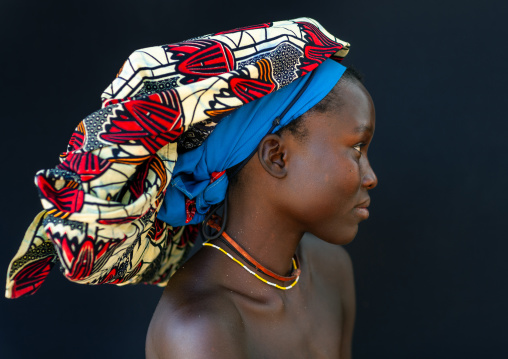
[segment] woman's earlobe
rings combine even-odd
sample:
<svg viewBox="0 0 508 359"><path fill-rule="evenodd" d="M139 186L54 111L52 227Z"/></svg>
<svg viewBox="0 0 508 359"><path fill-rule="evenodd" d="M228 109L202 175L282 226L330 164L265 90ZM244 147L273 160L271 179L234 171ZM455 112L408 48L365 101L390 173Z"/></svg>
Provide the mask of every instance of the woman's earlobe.
<svg viewBox="0 0 508 359"><path fill-rule="evenodd" d="M260 162L264 169L272 176L276 178L283 178L287 175L286 156L286 150L282 138L274 133L269 135L265 136L258 146L258 154Z"/></svg>

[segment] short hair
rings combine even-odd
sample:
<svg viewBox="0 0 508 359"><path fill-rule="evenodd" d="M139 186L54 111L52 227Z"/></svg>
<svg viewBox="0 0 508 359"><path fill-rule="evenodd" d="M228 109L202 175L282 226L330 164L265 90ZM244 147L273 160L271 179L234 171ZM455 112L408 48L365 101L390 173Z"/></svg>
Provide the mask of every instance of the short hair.
<svg viewBox="0 0 508 359"><path fill-rule="evenodd" d="M340 93L340 84L347 82L351 83L356 82L363 83L364 75L353 66L349 66L345 71L335 86L324 98L305 113L278 130L274 133L281 135L285 132L288 132L299 140L304 140L307 135L307 130L304 124L305 115L314 112L324 113L331 110L338 110L343 104Z"/></svg>
<svg viewBox="0 0 508 359"><path fill-rule="evenodd" d="M307 129L305 126L305 115L316 111L322 113L332 110L337 110L344 104L341 100L340 85L345 82L354 83L354 82L363 84L364 75L353 66L349 66L345 71L335 86L323 99L306 112L278 130L274 133L280 136L284 133L289 133L297 139L301 141L305 140L307 133ZM238 185L240 175L243 169L238 167L244 164L242 162L226 170L227 172L230 187Z"/></svg>

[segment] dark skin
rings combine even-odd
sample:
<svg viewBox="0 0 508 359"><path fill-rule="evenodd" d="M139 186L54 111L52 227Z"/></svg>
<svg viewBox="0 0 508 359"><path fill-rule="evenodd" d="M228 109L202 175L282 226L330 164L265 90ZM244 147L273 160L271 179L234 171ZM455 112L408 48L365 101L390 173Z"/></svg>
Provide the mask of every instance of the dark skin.
<svg viewBox="0 0 508 359"><path fill-rule="evenodd" d="M147 336L146 352L148 358L350 358L355 309L353 273L350 258L340 245L349 243L356 235L359 223L368 217L369 191L377 185L377 179L367 159L367 150L374 132L375 120L374 105L366 89L355 80L339 81L333 91L339 91L344 103L340 108L323 113L312 110L303 116L307 134L302 140L287 132L265 136L258 148L258 156L254 156L242 171L238 185L230 188L228 202L229 219L225 231L254 258L273 272L288 276L291 268L291 259L296 251L300 259L302 273L296 286L288 290L280 290L263 283L215 248L204 247L179 270L170 281L153 316ZM263 275L266 279L283 286L289 285ZM219 246L231 253L220 241L213 241Z"/></svg>

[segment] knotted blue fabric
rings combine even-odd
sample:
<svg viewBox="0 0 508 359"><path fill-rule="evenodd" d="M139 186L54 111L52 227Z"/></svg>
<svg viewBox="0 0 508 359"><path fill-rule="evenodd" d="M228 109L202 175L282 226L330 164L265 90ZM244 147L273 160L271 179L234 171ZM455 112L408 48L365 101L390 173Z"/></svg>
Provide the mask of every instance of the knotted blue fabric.
<svg viewBox="0 0 508 359"><path fill-rule="evenodd" d="M201 146L193 150L180 155L175 166L171 182L167 189L164 201L158 214L158 218L173 226L179 226L189 224L197 224L203 221L211 205L219 203L224 200L228 184L227 175L223 175L212 182L212 173L221 172L240 163L252 153L272 126L272 121L284 112L303 87L307 86L306 90L291 107L280 120L279 125L273 129L272 134L309 110L326 96L340 79L347 68L333 60L328 59L315 69L312 76L307 75L300 78L283 88L241 107L225 118L219 123L211 134ZM196 212L190 222L186 213L186 199L195 199Z"/></svg>

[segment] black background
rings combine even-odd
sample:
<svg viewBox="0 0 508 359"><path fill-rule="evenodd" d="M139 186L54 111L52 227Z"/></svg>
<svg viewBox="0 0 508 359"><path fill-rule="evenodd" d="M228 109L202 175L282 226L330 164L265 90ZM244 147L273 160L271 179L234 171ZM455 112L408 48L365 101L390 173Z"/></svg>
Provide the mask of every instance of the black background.
<svg viewBox="0 0 508 359"><path fill-rule="evenodd" d="M380 184L372 193L371 219L362 225L355 241L346 247L354 260L358 306L353 355L357 358L508 358L506 255L508 248L506 231L508 159L505 145L508 128L506 111L507 1L442 1L339 1L243 2L189 1L8 1L0 2L1 156L0 267L4 273L22 238L23 233L41 207L32 179L36 170L55 166L77 122L100 107L100 93L111 82L124 60L135 49L172 42L235 27L305 16L316 18L330 32L353 45L344 65L354 64L366 74L366 85L375 101L377 113L376 137L369 153ZM118 287L109 286L91 287L71 284L55 270L35 296L17 300L0 299L0 358L143 358L145 333L162 289L148 286Z"/></svg>

